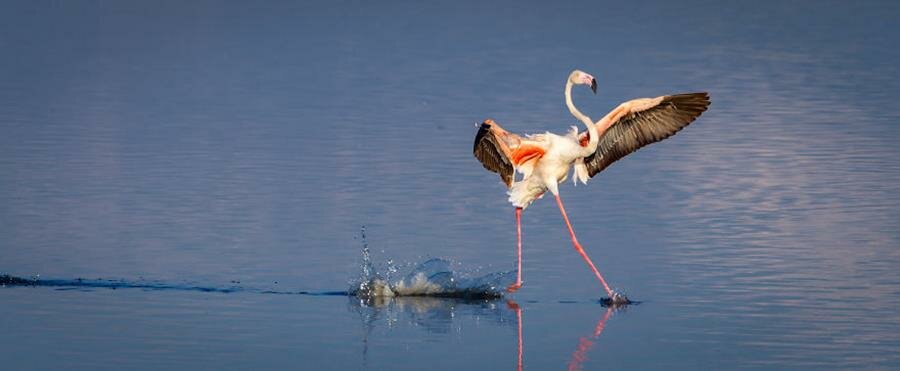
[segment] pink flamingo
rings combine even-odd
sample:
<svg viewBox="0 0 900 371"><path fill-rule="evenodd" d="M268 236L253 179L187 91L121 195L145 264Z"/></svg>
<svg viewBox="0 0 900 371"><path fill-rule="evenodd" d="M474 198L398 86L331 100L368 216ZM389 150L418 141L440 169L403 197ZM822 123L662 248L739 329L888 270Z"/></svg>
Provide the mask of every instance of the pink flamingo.
<svg viewBox="0 0 900 371"><path fill-rule="evenodd" d="M674 134L695 120L710 104L708 93L704 92L661 96L654 98L635 99L623 103L595 123L573 105L571 94L572 86L581 84L589 86L596 95L597 83L592 75L576 70L570 74L565 87L566 104L571 114L586 126L586 131L579 133L575 126L565 135L547 133L521 136L508 132L490 118L482 123L474 141L474 154L487 170L498 173L508 189L509 200L516 209L518 270L516 282L506 289L511 293L522 287L522 254L521 215L523 210L549 190L555 197L575 249L586 262L605 290L610 303L627 303L628 299L612 290L588 256L576 237L559 195L558 184L565 180L570 168L574 167L573 181L585 183L614 162L646 145L660 141ZM521 173L521 180L515 181L515 172Z"/></svg>

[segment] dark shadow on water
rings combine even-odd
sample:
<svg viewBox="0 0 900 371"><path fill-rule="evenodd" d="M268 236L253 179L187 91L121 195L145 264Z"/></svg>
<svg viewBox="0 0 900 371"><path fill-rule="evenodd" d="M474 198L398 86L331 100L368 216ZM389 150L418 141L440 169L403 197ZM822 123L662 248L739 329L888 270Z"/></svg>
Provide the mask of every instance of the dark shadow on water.
<svg viewBox="0 0 900 371"><path fill-rule="evenodd" d="M240 282L234 281L230 286L209 286L186 284L176 284L153 280L138 279L140 280L108 279L99 278L93 279L78 278L72 279L54 279L26 278L9 275L0 274L0 287L48 287L63 291L72 290L89 291L95 289L133 289L179 291L190 291L220 293L235 293L240 292L264 294L321 296L347 296L351 294L347 291L312 291L300 290L296 291L264 289L245 286L241 286Z"/></svg>
<svg viewBox="0 0 900 371"><path fill-rule="evenodd" d="M106 289L112 289L127 288L151 290L168 290L189 291L210 292L229 293L243 291L255 291L238 286L215 287L211 286L199 286L187 284L174 284L148 280L142 280L132 281L117 279L87 279L83 278L69 279L53 279L25 278L8 275L0 275L0 286L15 287L13 286L34 287L55 287L61 290L79 289L86 290L101 288Z"/></svg>

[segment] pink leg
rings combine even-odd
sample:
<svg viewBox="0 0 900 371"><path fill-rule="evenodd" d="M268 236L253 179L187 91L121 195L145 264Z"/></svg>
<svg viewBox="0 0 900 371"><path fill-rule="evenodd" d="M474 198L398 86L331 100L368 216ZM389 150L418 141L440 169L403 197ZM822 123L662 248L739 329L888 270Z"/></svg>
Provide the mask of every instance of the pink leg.
<svg viewBox="0 0 900 371"><path fill-rule="evenodd" d="M573 229L565 211L563 204L559 195L555 195L556 200L569 232L575 249L587 263L606 291L609 298L613 298L616 297L614 293L607 284L603 277L589 258L579 242L578 242Z"/></svg>
<svg viewBox="0 0 900 371"><path fill-rule="evenodd" d="M521 220L522 208L517 206L515 214L516 218L517 234L517 253L518 257L517 274L517 280L515 284L510 285L507 289L508 292L514 292L521 288L522 284L522 247L521 224Z"/></svg>

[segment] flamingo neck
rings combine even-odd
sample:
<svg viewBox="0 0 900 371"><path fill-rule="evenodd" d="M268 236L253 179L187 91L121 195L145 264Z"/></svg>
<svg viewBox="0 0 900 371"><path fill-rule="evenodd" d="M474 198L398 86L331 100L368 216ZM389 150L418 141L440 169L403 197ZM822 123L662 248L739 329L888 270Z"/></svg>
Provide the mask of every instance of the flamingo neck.
<svg viewBox="0 0 900 371"><path fill-rule="evenodd" d="M578 110L575 106L572 99L571 94L572 88L574 84L570 81L568 81L565 88L565 94L566 104L571 114L584 124L589 128L593 125L592 121L589 117Z"/></svg>
<svg viewBox="0 0 900 371"><path fill-rule="evenodd" d="M565 94L566 104L571 114L584 124L586 126L589 133L589 142L585 147L589 154L594 152L599 142L599 136L595 129L595 125L590 117L589 117L576 108L573 102L571 95L572 88L574 84L570 81L567 81L565 89Z"/></svg>

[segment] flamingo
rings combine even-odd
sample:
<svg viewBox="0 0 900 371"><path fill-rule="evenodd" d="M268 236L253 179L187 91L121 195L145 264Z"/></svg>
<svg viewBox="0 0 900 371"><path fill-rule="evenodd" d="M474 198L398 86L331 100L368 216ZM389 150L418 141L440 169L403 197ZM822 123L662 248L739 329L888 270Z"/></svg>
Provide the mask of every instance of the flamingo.
<svg viewBox="0 0 900 371"><path fill-rule="evenodd" d="M575 125L565 136L548 132L522 136L506 131L495 121L488 119L481 124L475 138L473 153L486 169L499 174L508 191L509 201L515 208L518 265L516 282L507 287L507 292L514 292L522 287L522 245L521 216L524 209L549 191L555 198L575 249L596 276L608 296L605 300L612 303L629 303L625 296L612 290L578 241L559 194L558 184L563 182L573 166L573 182L586 184L588 180L618 160L646 145L668 138L691 123L707 109L710 103L709 96L706 92L666 95L653 98L634 99L621 104L596 122L576 108L572 100L571 92L574 85L587 85L596 94L597 84L593 75L575 69L568 77L565 87L565 100L570 113L587 127L580 133ZM516 172L522 177L516 181Z"/></svg>

